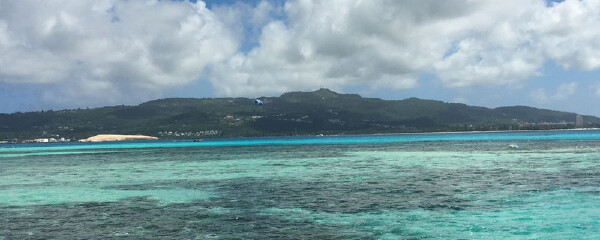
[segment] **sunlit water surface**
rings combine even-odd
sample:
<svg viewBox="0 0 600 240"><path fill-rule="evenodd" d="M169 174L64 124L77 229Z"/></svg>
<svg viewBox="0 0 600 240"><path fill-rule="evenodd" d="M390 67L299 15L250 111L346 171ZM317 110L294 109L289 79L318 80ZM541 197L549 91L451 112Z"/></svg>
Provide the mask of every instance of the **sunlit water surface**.
<svg viewBox="0 0 600 240"><path fill-rule="evenodd" d="M206 140L201 142L181 141L165 141L145 142L0 145L0 239L93 239L97 238L134 239L598 239L600 235L600 130L565 131L477 133L416 134Z"/></svg>

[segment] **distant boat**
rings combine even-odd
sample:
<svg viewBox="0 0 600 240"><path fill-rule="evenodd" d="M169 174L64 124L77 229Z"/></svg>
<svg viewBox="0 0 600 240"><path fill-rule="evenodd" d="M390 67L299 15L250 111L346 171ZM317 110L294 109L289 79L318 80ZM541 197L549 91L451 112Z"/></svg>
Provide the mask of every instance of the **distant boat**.
<svg viewBox="0 0 600 240"><path fill-rule="evenodd" d="M194 139L193 142L201 142L204 140L202 139Z"/></svg>
<svg viewBox="0 0 600 240"><path fill-rule="evenodd" d="M507 147L510 149L517 149L520 147L516 144L511 144Z"/></svg>

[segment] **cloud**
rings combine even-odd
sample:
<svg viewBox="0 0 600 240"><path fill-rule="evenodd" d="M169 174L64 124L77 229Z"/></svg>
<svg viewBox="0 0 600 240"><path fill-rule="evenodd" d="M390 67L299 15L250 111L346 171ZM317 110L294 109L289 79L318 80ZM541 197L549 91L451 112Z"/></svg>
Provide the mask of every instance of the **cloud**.
<svg viewBox="0 0 600 240"><path fill-rule="evenodd" d="M233 58L215 67L210 79L218 95L230 96L267 94L293 90L308 90L323 86L335 89L342 89L347 85L366 84L372 88L408 89L418 85L419 74L429 72L438 76L444 86L452 88L476 86L518 85L533 76L538 76L545 61L554 61L566 68L586 70L600 68L600 0L569 0L558 3L548 3L542 0L471 1L461 0L442 1L350 1L342 0L322 1L298 0L286 2L284 9L285 20L276 19L264 25L258 40L258 46L246 53L239 53Z"/></svg>
<svg viewBox="0 0 600 240"><path fill-rule="evenodd" d="M0 1L0 69L0 82L39 84L43 83L51 85L44 93L46 100L61 99L68 102L77 99L84 101L113 102L117 103L126 99L138 99L149 94L157 95L166 88L184 85L198 79L209 65L228 59L238 50L239 42L231 31L201 2L194 3L175 1L65 1L61 0L37 1L9 1Z"/></svg>
<svg viewBox="0 0 600 240"><path fill-rule="evenodd" d="M538 25L535 28L539 37L540 44L544 47L547 57L554 60L564 67L571 69L577 69L590 70L600 68L600 0L570 0L559 3L554 3L552 7L540 12L536 16L535 21Z"/></svg>
<svg viewBox="0 0 600 240"><path fill-rule="evenodd" d="M548 3L544 0L496 0L486 1L452 0L441 1L419 0L398 1L390 0L357 1L353 0L290 0L281 5L276 1L262 1L252 4L241 2L207 9L201 0L195 4L185 1L135 1L113 0L85 1L50 0L41 2L29 0L0 0L0 82L38 84L45 84L44 99L100 103L121 103L160 97L161 93L197 81L210 81L218 96L257 96L325 87L340 91L349 86L367 86L370 90L385 89L403 90L420 86L420 76L424 73L437 76L442 85L449 88L507 85L516 87L539 73L545 62L552 61L567 69L592 70L600 68L600 0L570 0ZM535 95L551 102L554 95L541 88Z"/></svg>
<svg viewBox="0 0 600 240"><path fill-rule="evenodd" d="M409 40L410 36L402 36L407 32L387 25L394 25L399 28L409 28L410 23L396 13L407 14L411 13L395 2L353 1L290 1L285 4L286 21L273 21L263 27L258 42L259 46L245 54L238 54L234 59L215 68L212 82L218 95L248 95L268 93L276 93L284 91L313 89L320 86L336 89L349 84L368 83L373 87L390 87L398 89L411 88L415 86L418 73L427 67L432 58L429 54L423 54L422 47L426 50L432 46L414 41L405 41L416 46L403 45L401 41ZM429 3L433 7L438 5Z"/></svg>
<svg viewBox="0 0 600 240"><path fill-rule="evenodd" d="M263 0L259 2L254 6L246 2L237 2L231 5L222 4L213 6L212 11L218 19L222 21L235 35L237 39L243 39L241 52L257 44L258 38L263 27L275 18L280 18L283 12L282 4L280 5Z"/></svg>
<svg viewBox="0 0 600 240"><path fill-rule="evenodd" d="M554 93L550 93L545 89L540 88L530 93L530 95L533 100L538 103L543 104L564 100L571 96L575 94L578 84L575 82L566 83L562 84L558 87Z"/></svg>

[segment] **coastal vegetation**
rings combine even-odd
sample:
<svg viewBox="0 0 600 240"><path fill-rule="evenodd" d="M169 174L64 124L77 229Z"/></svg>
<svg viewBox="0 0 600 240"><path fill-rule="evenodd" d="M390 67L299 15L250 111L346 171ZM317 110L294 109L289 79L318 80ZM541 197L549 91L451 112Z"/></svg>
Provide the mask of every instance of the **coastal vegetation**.
<svg viewBox="0 0 600 240"><path fill-rule="evenodd" d="M412 98L401 100L384 100L376 98L364 98L356 94L340 94L324 88L313 92L290 92L277 97L260 97L264 104L261 106L254 103L254 99L242 98L175 98L154 100L134 106L113 106L89 109L76 109L4 114L0 114L0 141L19 141L36 138L64 138L77 140L100 134L140 134L162 138L188 138L238 137L332 134L356 134L412 132L458 131L527 130L563 129L575 128L577 114L522 106L501 107L493 109L462 104ZM577 127L600 127L600 119L593 116L582 116L583 124Z"/></svg>

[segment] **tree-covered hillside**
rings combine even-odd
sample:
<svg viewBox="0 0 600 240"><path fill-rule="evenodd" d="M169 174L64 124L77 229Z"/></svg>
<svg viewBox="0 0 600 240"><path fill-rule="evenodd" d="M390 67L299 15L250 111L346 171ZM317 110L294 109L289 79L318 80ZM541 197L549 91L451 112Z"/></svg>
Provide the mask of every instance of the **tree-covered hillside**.
<svg viewBox="0 0 600 240"><path fill-rule="evenodd" d="M254 103L254 99L240 98L208 98L202 99L180 98L154 100L135 106L116 106L91 109L64 110L6 114L0 114L0 140L25 139L48 137L61 137L73 139L79 139L102 133L133 134L153 135L162 138L188 138L289 135L336 134L401 132L536 129L574 128L576 114L521 106L503 107L492 109L438 101L413 98L402 100L384 100L373 98L364 98L355 94L339 94L326 89L321 89L313 92L296 92L286 93L278 97L262 97L264 104L260 106ZM600 119L592 116L583 116L585 127L597 127L600 123Z"/></svg>

